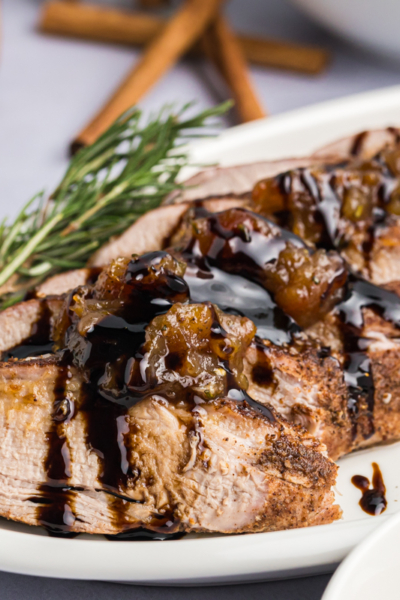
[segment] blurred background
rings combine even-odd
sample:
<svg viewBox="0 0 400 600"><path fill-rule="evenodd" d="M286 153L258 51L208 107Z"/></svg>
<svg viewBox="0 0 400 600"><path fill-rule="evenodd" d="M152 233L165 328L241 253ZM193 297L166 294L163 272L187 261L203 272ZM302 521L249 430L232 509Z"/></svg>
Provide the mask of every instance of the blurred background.
<svg viewBox="0 0 400 600"><path fill-rule="evenodd" d="M41 188L51 189L60 178L68 160L68 148L72 138L100 108L141 54L140 49L39 33L38 26L44 3L39 0L2 0L2 44L0 78L0 198L10 206L19 205ZM272 115L307 105L358 92L396 84L400 81L400 61L354 45L329 32L287 0L232 0L226 4L225 11L234 29L251 34L319 47L330 51L330 63L318 76L254 65L250 66L252 79L263 107ZM207 62L201 59L184 59L165 75L139 103L147 111L158 109L165 103L181 103L195 99L200 108L212 105L226 98L227 92L221 89L220 81ZM137 10L133 0L91 0L92 3ZM236 124L234 118L227 118L225 126ZM169 10L173 11L180 2L172 2Z"/></svg>

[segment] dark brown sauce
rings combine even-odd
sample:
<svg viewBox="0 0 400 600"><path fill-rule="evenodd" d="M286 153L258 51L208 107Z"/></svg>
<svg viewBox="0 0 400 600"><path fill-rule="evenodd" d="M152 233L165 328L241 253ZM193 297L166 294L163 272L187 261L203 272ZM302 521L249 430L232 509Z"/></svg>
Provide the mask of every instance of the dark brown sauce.
<svg viewBox="0 0 400 600"><path fill-rule="evenodd" d="M206 256L202 254L196 242L191 242L182 254L188 266L184 277L189 286L192 302L212 302L225 312L245 316L252 320L257 327L257 335L278 345L290 343L295 335L300 332L300 327L273 300L270 294L259 282L265 264L276 260L289 241L295 246L304 247L304 243L296 236L282 229L280 236L269 239L257 231L247 232L240 229L224 229L218 219L218 214L211 214L203 209L198 209L195 217L207 216L215 239ZM229 245L229 259L223 252Z"/></svg>
<svg viewBox="0 0 400 600"><path fill-rule="evenodd" d="M46 483L40 485L38 490L41 494L37 499L38 506L37 513L38 522L46 528L50 534L58 536L70 536L71 528L75 522L75 518L73 503L74 494L68 484L71 476L71 466L70 451L64 430L64 425L73 419L75 411L74 404L66 392L66 387L70 374L68 365L59 366L59 373L55 383L53 410L51 417L51 427L47 434L47 441L48 445L47 454L44 464L47 479Z"/></svg>
<svg viewBox="0 0 400 600"><path fill-rule="evenodd" d="M365 139L368 134L368 132L367 131L363 131L358 134L354 136L353 143L350 149L350 154L353 156L359 156L361 153Z"/></svg>
<svg viewBox="0 0 400 600"><path fill-rule="evenodd" d="M184 277L189 287L192 302L202 302L209 301L216 305L225 312L248 317L253 321L257 328L257 333L261 338L269 340L278 345L290 343L293 337L300 329L295 322L278 307L267 290L260 285L240 275L232 274L212 265L207 258L185 257L188 261L188 267Z"/></svg>
<svg viewBox="0 0 400 600"><path fill-rule="evenodd" d="M318 184L312 173L307 169L302 169L300 176L301 181L311 197L314 201L316 208L316 219L322 226L321 239L317 246L328 250L336 248L337 243L338 226L341 208L341 203L335 191L335 175L328 176L328 179L325 178Z"/></svg>
<svg viewBox="0 0 400 600"><path fill-rule="evenodd" d="M178 540L183 538L186 534L182 532L172 533L171 534L158 532L144 529L139 527L138 529L134 529L128 530L119 534L113 535L105 535L104 537L110 541L126 542L139 541L155 541Z"/></svg>
<svg viewBox="0 0 400 600"><path fill-rule="evenodd" d="M239 387L227 361L221 360L220 365L225 371L227 374L227 396L231 399L238 402L244 402L256 411L264 415L271 423L275 423L276 421L274 414L270 409L254 400L248 395L246 391ZM215 320L211 329L211 335L214 339L218 339L222 341L227 337L227 333L223 329L216 319Z"/></svg>
<svg viewBox="0 0 400 600"><path fill-rule="evenodd" d="M116 525L121 527L126 526L124 516L129 503L134 501L124 493L127 488L128 479L133 477L133 473L129 466L128 457L128 451L124 441L125 434L129 431L126 419L128 411L127 407L105 399L98 392L97 387L93 384L84 384L82 391L84 399L80 412L85 415L86 427L86 440L89 447L97 456L100 464L98 479L101 485L97 490L112 495L112 505L113 519Z"/></svg>
<svg viewBox="0 0 400 600"><path fill-rule="evenodd" d="M351 481L355 487L362 491L362 496L359 503L363 511L373 516L379 515L386 510L387 502L385 495L386 493L386 489L381 471L377 463L372 463L373 471L372 484L372 488L370 488L370 482L368 478L360 475L356 475L352 477Z"/></svg>
<svg viewBox="0 0 400 600"><path fill-rule="evenodd" d="M2 361L6 362L11 359L18 359L20 360L32 357L36 357L41 356L52 353L53 349L53 342L49 342L46 344L37 345L35 344L26 344L24 343L4 352L2 355Z"/></svg>
<svg viewBox="0 0 400 600"><path fill-rule="evenodd" d="M395 142L396 145L400 143L400 131L399 129L392 126L388 127L387 126L387 131L393 135Z"/></svg>
<svg viewBox="0 0 400 600"><path fill-rule="evenodd" d="M338 227L341 210L341 202L336 193L334 169L346 165L340 164L326 166L326 173L317 181L311 170L307 168L300 168L296 171L283 173L275 178L283 199L283 208L278 212L274 214L275 219L279 226L286 230L291 230L293 226L293 218L290 200L293 190L300 186L304 192L311 200L311 205L307 208L311 217L315 222L313 226L318 228L318 241L316 247L328 250L335 249L338 243Z"/></svg>

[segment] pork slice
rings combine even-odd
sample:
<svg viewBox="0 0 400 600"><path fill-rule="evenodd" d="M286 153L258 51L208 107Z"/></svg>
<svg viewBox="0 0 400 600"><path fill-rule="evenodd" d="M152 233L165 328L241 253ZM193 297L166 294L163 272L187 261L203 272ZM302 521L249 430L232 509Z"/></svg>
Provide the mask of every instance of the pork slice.
<svg viewBox="0 0 400 600"><path fill-rule="evenodd" d="M249 194L256 183L261 180L301 167L308 167L326 163L334 163L355 156L368 159L387 146L392 147L398 144L400 131L394 127L380 130L374 130L351 135L324 146L309 157L304 157L272 161L263 161L226 167L211 167L201 171L184 182L185 189L173 192L164 200L165 204L203 199L212 196L221 196L231 194L239 196Z"/></svg>
<svg viewBox="0 0 400 600"><path fill-rule="evenodd" d="M4 517L25 522L32 525L38 524L38 498L40 485L46 482L45 464L48 448L47 437L51 427L54 397L54 390L61 368L54 359L23 361L16 363L0 363L0 434L1 438L0 449L0 513ZM72 401L76 400L79 377L75 372L73 380L67 382L66 393ZM74 447L76 451L72 464L77 465L76 459L80 452L78 439L74 437ZM83 452L87 460L89 452ZM88 470L92 461L87 461ZM73 474L71 481L75 480Z"/></svg>
<svg viewBox="0 0 400 600"><path fill-rule="evenodd" d="M190 208L190 204L186 202L178 205L162 206L143 215L120 236L111 240L96 251L89 261L90 266L99 266L108 264L113 260L119 257L128 257L134 254L139 254L163 249L169 246L169 241L178 229L186 212ZM246 205L247 201L239 198L223 198L209 199L202 202L201 206L211 212L218 212L233 207Z"/></svg>
<svg viewBox="0 0 400 600"><path fill-rule="evenodd" d="M345 159L354 156L364 159L370 159L383 149L387 147L395 147L399 142L400 130L391 126L390 128L366 131L355 134L342 138L324 146L314 153L313 156L319 159L329 158L333 155Z"/></svg>
<svg viewBox="0 0 400 600"><path fill-rule="evenodd" d="M372 406L367 400L359 399L355 415L350 412L349 392L344 379L343 368L345 355L340 360L334 357L319 358L313 349L296 354L285 349L269 346L265 351L264 367L262 366L254 348L249 349L246 356L248 377L250 385L248 393L259 402L273 407L291 422L300 424L326 445L330 457L335 460L352 451L382 443L394 442L400 440L400 340L387 337L377 329L370 332L369 345L365 352L366 359L370 361L370 376L373 382Z"/></svg>
<svg viewBox="0 0 400 600"><path fill-rule="evenodd" d="M386 442L393 442L400 439L400 383L398 367L400 363L400 329L369 308L364 308L363 313L363 324L359 333L359 348L364 351L366 360L370 365L370 375L372 383L372 397L359 400L356 413L352 418L348 412L348 423L353 422L352 440L347 451L363 448ZM338 315L331 314L322 321L307 330L308 337L314 340L323 346L332 348L332 352L343 368L347 357L343 341L346 335L343 325ZM348 398L349 394L342 389L343 398ZM329 443L324 436L320 436L329 448ZM341 391L339 387L335 385L335 389Z"/></svg>
<svg viewBox="0 0 400 600"><path fill-rule="evenodd" d="M184 189L175 191L168 195L162 203L169 204L233 195L237 197L244 196L249 196L255 184L261 179L268 178L295 168L306 167L316 164L320 164L321 160L317 157L305 157L273 161L265 161L238 165L227 167L212 167L204 169L184 182ZM326 156L322 161L327 162ZM334 161L337 157L328 160Z"/></svg>
<svg viewBox="0 0 400 600"><path fill-rule="evenodd" d="M95 279L95 269L85 268L67 271L50 277L35 288L35 296L41 298L52 295L62 295L73 289L86 284L94 279Z"/></svg>
<svg viewBox="0 0 400 600"><path fill-rule="evenodd" d="M0 353L22 344L43 335L38 329L42 322L46 330L47 328L50 332L63 303L63 298L53 297L39 299L32 299L12 306L0 312ZM40 343L46 343L47 339Z"/></svg>
<svg viewBox="0 0 400 600"><path fill-rule="evenodd" d="M99 458L87 442L85 413L80 412L82 377L74 368L60 365L56 357L0 364L0 514L5 517L32 525L52 525L57 510L70 531L94 533L114 533L116 529L112 521L110 495L102 491L98 480ZM58 430L57 436L59 451L49 455L49 448L54 445L54 428L60 421L60 411L65 403L69 404L72 417L61 424L62 431ZM56 482L51 477L55 462L65 461L66 479ZM62 378L63 390L61 401L58 387ZM62 483L69 486L65 492L59 491ZM67 378L64 373L67 368L69 372Z"/></svg>
<svg viewBox="0 0 400 600"><path fill-rule="evenodd" d="M272 422L247 406L227 399L205 403L193 411L170 403L160 396L151 396L132 407L119 423L121 457L125 456L129 464L126 485L113 490L101 481L105 457L86 439L90 417L86 407L81 375L73 368L58 364L56 359L36 360L0 364L0 515L30 524L46 524L50 496L53 512L61 504L63 517L69 531L111 534L140 526L156 529L166 520L172 519L176 529L187 531L228 532L264 531L327 523L340 517L340 509L335 504L331 489L338 469L324 454L324 447L301 430L292 427L282 420ZM61 442L66 478L64 491L48 475L54 467L48 458L55 424ZM69 417L60 425L59 375L63 378L62 402L71 405ZM103 433L114 441L115 429L110 421ZM109 417L106 400L104 416Z"/></svg>
<svg viewBox="0 0 400 600"><path fill-rule="evenodd" d="M305 348L299 351L294 348L279 347L267 342L250 345L246 355L246 371L250 386L247 392L259 402L270 405L287 419L302 426L326 445L329 456L334 460L347 453L352 449L352 426L347 409L348 393L340 363L334 356L322 357L314 348Z"/></svg>
<svg viewBox="0 0 400 600"><path fill-rule="evenodd" d="M182 216L187 209L187 204L175 207L161 207L148 212L141 217L120 236L111 240L94 253L89 262L90 266L99 266L108 264L110 261L121 256L127 257L133 254L140 254L151 251L159 250L164 247L164 241L169 238L173 230L177 227Z"/></svg>
<svg viewBox="0 0 400 600"><path fill-rule="evenodd" d="M340 511L337 506L332 506L333 499L331 489L334 478L335 467L327 463L322 453L323 449L314 439L280 421L279 429L260 415L229 400L222 400L197 407L197 413L203 436L205 449L195 462L192 455L181 476L182 496L184 504L182 517L184 524L192 530L232 532L271 531L326 523L338 518Z"/></svg>

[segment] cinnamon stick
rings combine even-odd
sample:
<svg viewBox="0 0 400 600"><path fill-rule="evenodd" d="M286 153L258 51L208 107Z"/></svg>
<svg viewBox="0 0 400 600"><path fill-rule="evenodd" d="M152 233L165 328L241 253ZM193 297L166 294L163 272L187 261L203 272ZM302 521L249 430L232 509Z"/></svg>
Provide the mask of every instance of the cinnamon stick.
<svg viewBox="0 0 400 600"><path fill-rule="evenodd" d="M39 27L42 32L101 42L115 43L132 46L146 45L161 32L165 24L165 20L159 17L139 12L125 12L121 10L79 3L79 0L70 0L69 3L55 0L45 3L41 14ZM264 66L285 69L313 75L321 72L328 65L329 55L325 50L273 40L242 35L237 35L246 59L250 62ZM193 48L200 51L199 44Z"/></svg>
<svg viewBox="0 0 400 600"><path fill-rule="evenodd" d="M258 98L251 82L249 73L245 59L240 44L236 39L224 17L219 13L210 26L205 35L204 45L206 53L215 61L220 72L224 75L225 79L233 94L235 102L235 107L242 122L246 122L265 117L266 115Z"/></svg>
<svg viewBox="0 0 400 600"><path fill-rule="evenodd" d="M173 66L201 34L214 17L223 0L187 0L167 23L162 31L149 46L133 69L126 78L118 89L95 117L78 135L72 145L72 149L93 143L114 121L120 115L137 102L157 81L165 72Z"/></svg>
<svg viewBox="0 0 400 600"><path fill-rule="evenodd" d="M142 12L129 12L118 9L108 8L86 4L76 4L74 0L70 3L59 0L44 3L39 22L39 30L44 33L59 35L101 42L121 44L131 46L139 46L146 45L161 33L166 23L164 19Z"/></svg>

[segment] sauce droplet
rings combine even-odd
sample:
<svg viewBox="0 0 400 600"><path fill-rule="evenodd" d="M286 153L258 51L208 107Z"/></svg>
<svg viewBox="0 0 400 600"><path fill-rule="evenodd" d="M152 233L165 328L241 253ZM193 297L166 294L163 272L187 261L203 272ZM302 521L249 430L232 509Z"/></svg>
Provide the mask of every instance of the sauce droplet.
<svg viewBox="0 0 400 600"><path fill-rule="evenodd" d="M363 511L372 516L377 516L386 510L387 502L385 495L386 493L386 489L381 471L377 463L373 462L372 465L373 469L372 484L372 488L370 488L370 483L369 479L361 475L356 475L352 477L351 481L355 487L362 491L362 496L359 503Z"/></svg>

